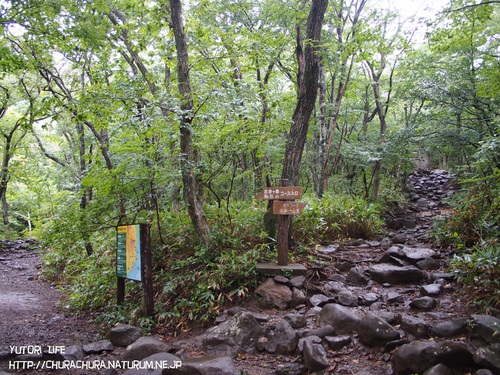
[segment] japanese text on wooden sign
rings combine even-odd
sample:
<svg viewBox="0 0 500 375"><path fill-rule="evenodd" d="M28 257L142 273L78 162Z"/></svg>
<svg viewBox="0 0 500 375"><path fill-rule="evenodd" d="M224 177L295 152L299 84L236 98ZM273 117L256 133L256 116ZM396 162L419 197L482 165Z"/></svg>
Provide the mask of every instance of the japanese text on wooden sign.
<svg viewBox="0 0 500 375"><path fill-rule="evenodd" d="M259 192L255 198L257 199L272 200L291 200L300 199L302 196L302 187L268 187Z"/></svg>
<svg viewBox="0 0 500 375"><path fill-rule="evenodd" d="M278 215L296 215L300 214L307 204L306 202L301 202L279 201L274 201L273 204L273 214Z"/></svg>

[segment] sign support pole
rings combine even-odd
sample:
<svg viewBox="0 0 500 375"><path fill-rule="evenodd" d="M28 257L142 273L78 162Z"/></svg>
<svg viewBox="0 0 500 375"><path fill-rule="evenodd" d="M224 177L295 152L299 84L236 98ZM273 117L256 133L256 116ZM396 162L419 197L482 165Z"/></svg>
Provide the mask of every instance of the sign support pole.
<svg viewBox="0 0 500 375"><path fill-rule="evenodd" d="M144 292L145 304L145 314L148 316L154 316L154 297L152 277L152 256L150 236L150 224L140 224L141 232L141 245L143 246L141 250L142 278Z"/></svg>
<svg viewBox="0 0 500 375"><path fill-rule="evenodd" d="M291 219L291 215L278 215L277 243L278 257L277 264L280 266L288 266L289 241L289 231ZM288 179L280 179L280 187L288 187Z"/></svg>

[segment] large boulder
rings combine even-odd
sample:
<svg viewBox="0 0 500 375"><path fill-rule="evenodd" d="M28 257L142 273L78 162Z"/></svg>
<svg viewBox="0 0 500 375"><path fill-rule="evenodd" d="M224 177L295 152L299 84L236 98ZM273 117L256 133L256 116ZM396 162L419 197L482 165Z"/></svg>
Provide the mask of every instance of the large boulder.
<svg viewBox="0 0 500 375"><path fill-rule="evenodd" d="M354 311L347 307L337 304L330 303L324 306L319 314L318 319L318 323L320 326L327 325L331 325L334 329L337 334L346 334L356 332L360 319L360 318Z"/></svg>
<svg viewBox="0 0 500 375"><path fill-rule="evenodd" d="M265 331L263 327L259 324L251 313L246 312L242 312L237 314L231 319L207 330L202 341L204 351L210 355L220 355L234 357L240 352L246 352L251 353L256 350L256 343L259 338L264 335Z"/></svg>
<svg viewBox="0 0 500 375"><path fill-rule="evenodd" d="M145 358L157 353L166 352L170 349L170 345L162 341L156 336L148 336L140 338L136 341L128 346L127 347L123 355L123 360L128 361L138 360L142 360Z"/></svg>
<svg viewBox="0 0 500 375"><path fill-rule="evenodd" d="M368 312L359 322L357 329L359 339L361 343L370 346L376 346L383 345L388 342L400 339L400 333L382 318L370 312Z"/></svg>
<svg viewBox="0 0 500 375"><path fill-rule="evenodd" d="M406 266L402 267L389 264L376 264L367 269L367 271L373 280L381 284L387 283L394 284L398 284L417 283L425 279L427 276L425 272L415 267L411 266Z"/></svg>
<svg viewBox="0 0 500 375"><path fill-rule="evenodd" d="M287 285L277 282L273 278L269 278L257 287L255 292L263 298L263 303L267 306L275 306L281 310L286 310L293 298L293 292Z"/></svg>

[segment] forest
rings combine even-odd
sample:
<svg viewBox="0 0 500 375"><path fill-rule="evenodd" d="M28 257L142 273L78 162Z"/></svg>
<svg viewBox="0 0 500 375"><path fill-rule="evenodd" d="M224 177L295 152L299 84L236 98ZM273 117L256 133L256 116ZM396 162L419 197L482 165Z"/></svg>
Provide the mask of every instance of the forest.
<svg viewBox="0 0 500 375"><path fill-rule="evenodd" d="M189 0L0 0L0 141L1 145L0 196L2 211L0 238L35 238L48 249L43 256L44 275L64 289L69 310L99 312L98 318L104 325L127 320L146 328L156 322L179 328L214 317L226 303L245 298L256 285L255 263L276 258L276 222L264 219L268 203L254 198L265 186L276 186L284 179L303 189L304 211L293 219L291 262L300 262L315 245L383 234L386 214L407 201L406 178L416 168L446 169L457 175L458 192L449 200L452 216L435 221L433 236L434 245L456 249L455 270L479 298L478 307L500 306L499 270L500 266L500 155L498 134L500 122L500 0L450 0L444 8L432 13L422 9L410 18L375 0ZM146 223L151 225L156 308L154 317L143 316L140 284L127 283L127 302L116 309L115 275L116 225Z"/></svg>

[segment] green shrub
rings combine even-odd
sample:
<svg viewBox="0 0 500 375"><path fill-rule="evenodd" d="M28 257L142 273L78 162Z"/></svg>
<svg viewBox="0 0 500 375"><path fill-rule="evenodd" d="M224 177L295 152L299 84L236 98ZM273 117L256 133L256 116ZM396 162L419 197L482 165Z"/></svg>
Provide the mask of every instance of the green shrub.
<svg viewBox="0 0 500 375"><path fill-rule="evenodd" d="M369 202L362 198L345 195L341 195L327 194L322 199L312 198L307 199L308 204L301 215L297 216L294 222L294 236L301 242L306 241L309 243L322 243L335 241L340 239L361 238L368 238L381 231L383 225L383 221L381 217L381 206L375 203Z"/></svg>
<svg viewBox="0 0 500 375"><path fill-rule="evenodd" d="M457 277L457 281L464 285L467 289L468 293L474 300L473 304L482 309L489 307L500 308L500 246L496 241L483 247L477 247L459 255L455 255L451 262L451 267Z"/></svg>

